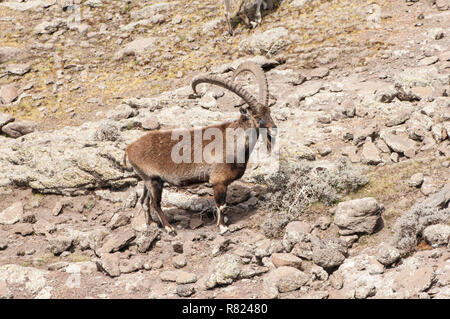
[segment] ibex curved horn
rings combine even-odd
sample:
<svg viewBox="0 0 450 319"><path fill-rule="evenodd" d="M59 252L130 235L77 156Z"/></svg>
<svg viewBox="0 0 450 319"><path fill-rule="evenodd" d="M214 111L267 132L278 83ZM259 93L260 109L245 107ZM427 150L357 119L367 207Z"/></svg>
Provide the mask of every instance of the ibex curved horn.
<svg viewBox="0 0 450 319"><path fill-rule="evenodd" d="M232 78L233 83L236 77L240 74L244 72L248 72L252 73L255 77L259 88L259 103L263 104L264 106L268 106L269 96L269 92L267 79L265 73L261 67L261 66L253 62L248 61L241 64L234 72Z"/></svg>
<svg viewBox="0 0 450 319"><path fill-rule="evenodd" d="M194 78L191 83L194 93L197 94L196 88L198 84L205 83L216 85L226 89L234 93L240 97L248 104L251 109L256 110L258 105L258 101L247 91L240 85L213 75L201 75Z"/></svg>

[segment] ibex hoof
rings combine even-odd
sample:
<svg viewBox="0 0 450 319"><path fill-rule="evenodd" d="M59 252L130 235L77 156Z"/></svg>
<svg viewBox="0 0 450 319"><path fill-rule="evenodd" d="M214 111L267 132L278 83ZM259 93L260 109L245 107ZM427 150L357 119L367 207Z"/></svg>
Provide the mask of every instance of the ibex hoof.
<svg viewBox="0 0 450 319"><path fill-rule="evenodd" d="M177 234L176 230L171 226L165 226L165 229L169 235L176 236Z"/></svg>
<svg viewBox="0 0 450 319"><path fill-rule="evenodd" d="M223 225L219 225L219 229L220 235L222 235L228 232L229 232L229 228L228 227Z"/></svg>

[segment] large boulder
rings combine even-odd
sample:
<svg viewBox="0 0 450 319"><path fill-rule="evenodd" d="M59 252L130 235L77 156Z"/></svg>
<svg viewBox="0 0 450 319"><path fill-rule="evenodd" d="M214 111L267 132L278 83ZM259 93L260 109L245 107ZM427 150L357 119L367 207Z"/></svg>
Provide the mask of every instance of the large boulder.
<svg viewBox="0 0 450 319"><path fill-rule="evenodd" d="M0 145L0 175L11 183L26 186L43 193L52 193L68 195L82 194L91 189L109 187L116 188L136 183L135 173L130 170L124 170L122 165L124 154L123 150L128 142L138 138L144 133L140 131L132 131L126 132L128 138L116 131L115 141L105 140L99 141L97 132L107 120L94 123L86 123L79 127L68 127L52 132L35 132L22 136L20 140L6 139ZM15 122L4 125L4 129Z"/></svg>
<svg viewBox="0 0 450 319"><path fill-rule="evenodd" d="M374 232L381 218L381 214L383 207L372 197L367 198L357 199L339 203L336 209L334 222L339 228L339 232L341 235L364 234L370 234Z"/></svg>
<svg viewBox="0 0 450 319"><path fill-rule="evenodd" d="M286 47L289 43L288 36L288 30L282 26L277 28L271 29L261 33L258 33L242 41L239 46L239 49L244 52L254 54L261 54L269 56L269 57L276 54Z"/></svg>
<svg viewBox="0 0 450 319"><path fill-rule="evenodd" d="M302 271L297 269L293 267L285 266L281 266L271 271L265 276L263 285L264 287L264 297L277 298L279 292L281 293L294 291L307 284L311 278L310 276Z"/></svg>

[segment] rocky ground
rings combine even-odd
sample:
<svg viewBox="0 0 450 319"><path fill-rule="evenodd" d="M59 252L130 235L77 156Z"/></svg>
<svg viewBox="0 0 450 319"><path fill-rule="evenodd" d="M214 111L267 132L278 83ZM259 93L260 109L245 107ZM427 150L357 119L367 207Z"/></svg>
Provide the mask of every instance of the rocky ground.
<svg viewBox="0 0 450 319"><path fill-rule="evenodd" d="M233 20L235 35L228 36L221 1L168 1L52 0L0 1L0 298L439 298L450 298L450 14L449 0L391 1L361 1L279 0L275 9L264 13L262 26L248 30L237 18ZM164 211L179 233L174 237L159 229L146 226L137 200L144 187L132 170L122 168L124 146L153 129L205 125L236 118L241 101L223 90L203 88L201 97L193 97L189 83L194 75L207 71L226 78L245 59L262 65L268 78L273 117L279 128L280 161L286 165L308 167L309 181L326 180L332 185L313 184L314 200L287 212L272 203L279 198L262 178L278 177L274 158L250 167L243 178L230 187L227 198L230 233L219 235L211 211L213 203L210 185L181 189L166 187L163 196ZM244 75L237 80L255 93L253 78ZM340 180L357 181L355 187L337 187ZM298 185L295 174L291 174L289 185ZM275 236L267 228L273 227L282 231ZM337 188L338 196L327 194ZM338 169L345 158L345 170Z"/></svg>

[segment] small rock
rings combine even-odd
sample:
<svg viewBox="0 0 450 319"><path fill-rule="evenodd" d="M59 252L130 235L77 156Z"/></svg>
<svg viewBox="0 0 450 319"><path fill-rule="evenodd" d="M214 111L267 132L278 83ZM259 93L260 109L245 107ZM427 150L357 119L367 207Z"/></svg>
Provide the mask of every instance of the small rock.
<svg viewBox="0 0 450 319"><path fill-rule="evenodd" d="M1 212L0 213L0 224L6 225L10 225L18 222L21 220L23 213L23 206L22 202L16 202Z"/></svg>
<svg viewBox="0 0 450 319"><path fill-rule="evenodd" d="M323 157L331 153L332 151L331 147L327 146L325 146L321 145L323 146L319 146L318 145L317 150L322 157Z"/></svg>
<svg viewBox="0 0 450 319"><path fill-rule="evenodd" d="M194 294L195 293L195 289L193 285L178 285L176 289L176 292L178 296L183 297L188 297Z"/></svg>
<svg viewBox="0 0 450 319"><path fill-rule="evenodd" d="M162 281L176 282L179 284L183 284L194 283L197 281L197 277L195 274L184 271L178 270L174 271L165 271L160 274L160 277Z"/></svg>
<svg viewBox="0 0 450 319"><path fill-rule="evenodd" d="M157 118L153 117L148 117L150 118L146 118L142 123L142 127L147 130L156 130L160 128L160 124Z"/></svg>
<svg viewBox="0 0 450 319"><path fill-rule="evenodd" d="M305 273L295 268L286 266L282 266L270 271L264 279L264 288L265 292L269 295L274 294L278 295L278 292L287 292L294 291L305 285L311 278Z"/></svg>
<svg viewBox="0 0 450 319"><path fill-rule="evenodd" d="M290 253L275 253L271 255L271 260L275 267L288 266L293 267L299 269L301 269L302 263L301 259Z"/></svg>
<svg viewBox="0 0 450 319"><path fill-rule="evenodd" d="M345 258L345 254L347 253L346 244L342 241L338 239L331 239L329 240L324 240L317 244L313 245L313 252L312 259L315 264L321 267L330 272L336 268L344 262Z"/></svg>
<svg viewBox="0 0 450 319"><path fill-rule="evenodd" d="M182 268L186 266L187 264L187 263L186 259L184 255L179 255L172 258L173 267L174 266L176 268Z"/></svg>
<svg viewBox="0 0 450 319"><path fill-rule="evenodd" d="M413 175L412 175L408 183L410 187L420 187L422 184L424 180L424 176L423 173L417 173Z"/></svg>
<svg viewBox="0 0 450 319"><path fill-rule="evenodd" d="M20 121L15 121L8 124L2 127L2 132L6 134L7 136L15 138L34 132L37 127L37 123L36 123L32 121L22 120Z"/></svg>
<svg viewBox="0 0 450 319"><path fill-rule="evenodd" d="M391 246L387 244L383 244L379 247L376 258L377 258L378 263L379 262L385 266L389 266L396 262L400 259L400 253L396 248Z"/></svg>
<svg viewBox="0 0 450 319"><path fill-rule="evenodd" d="M71 238L63 236L59 236L57 237L51 238L48 243L48 247L49 251L55 255L59 255L63 252L69 249L72 245L73 240Z"/></svg>
<svg viewBox="0 0 450 319"><path fill-rule="evenodd" d="M28 64L9 64L6 69L7 72L12 75L16 75L21 76L27 73L31 70L31 66Z"/></svg>
<svg viewBox="0 0 450 319"><path fill-rule="evenodd" d="M437 189L434 183L434 179L432 177L426 176L424 179L422 184L420 190L425 196L427 196L435 192L436 192Z"/></svg>
<svg viewBox="0 0 450 319"><path fill-rule="evenodd" d="M433 246L446 245L450 242L450 226L445 224L435 224L437 225L432 225L425 228L423 232L423 235L427 243L428 243Z"/></svg>
<svg viewBox="0 0 450 319"><path fill-rule="evenodd" d="M32 225L27 223L21 223L23 224L19 224L14 227L14 232L23 236L25 236L32 235L34 231Z"/></svg>
<svg viewBox="0 0 450 319"><path fill-rule="evenodd" d="M239 275L241 271L239 257L235 255L229 254L217 257L214 268L208 279L206 283L206 288L211 289L219 285L228 285L232 283Z"/></svg>
<svg viewBox="0 0 450 319"><path fill-rule="evenodd" d="M0 89L0 102L5 104L9 104L16 100L18 97L18 92L17 88L14 84L10 84L8 85L2 86Z"/></svg>
<svg viewBox="0 0 450 319"><path fill-rule="evenodd" d="M362 163L363 163L371 165L377 165L381 163L382 161L379 150L378 149L375 144L370 141L366 141L368 142L364 143L363 148L361 154L361 159Z"/></svg>
<svg viewBox="0 0 450 319"><path fill-rule="evenodd" d="M101 259L97 259L96 261L97 267L111 277L116 277L120 275L120 258L119 253L116 253L112 254L106 254L102 255Z"/></svg>
<svg viewBox="0 0 450 319"><path fill-rule="evenodd" d="M133 231L129 230L128 231L122 232L121 232L116 235L111 236L109 240L106 241L106 242L101 249L100 254L105 253L113 253L122 249L128 246L136 237Z"/></svg>
<svg viewBox="0 0 450 319"><path fill-rule="evenodd" d="M183 252L183 243L180 241L173 241L172 244L173 251L177 253L182 254Z"/></svg>
<svg viewBox="0 0 450 319"><path fill-rule="evenodd" d="M0 113L0 129L5 125L9 123L14 121L16 119L8 114L4 113Z"/></svg>

